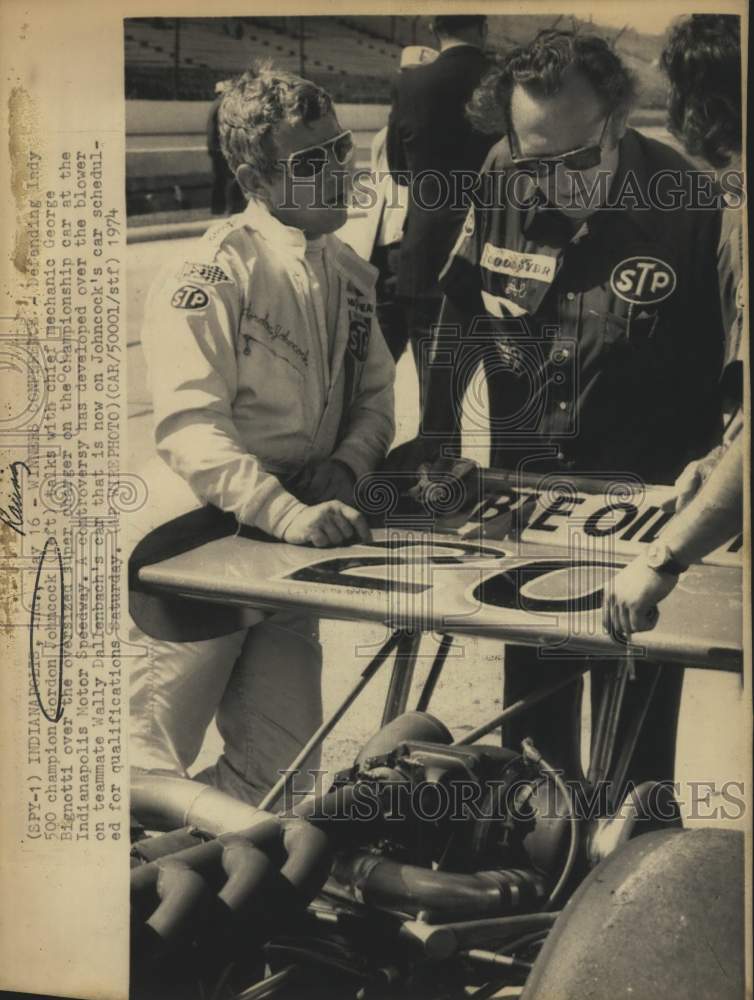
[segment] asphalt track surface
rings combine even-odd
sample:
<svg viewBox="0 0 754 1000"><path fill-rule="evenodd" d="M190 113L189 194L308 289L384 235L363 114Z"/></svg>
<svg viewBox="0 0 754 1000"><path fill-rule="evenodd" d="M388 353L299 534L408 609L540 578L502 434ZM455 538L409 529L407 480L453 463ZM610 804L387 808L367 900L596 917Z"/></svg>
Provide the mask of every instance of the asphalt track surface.
<svg viewBox="0 0 754 1000"><path fill-rule="evenodd" d="M744 782L750 770L750 749L744 737L750 726L738 677L729 673L688 670L685 679L678 743L676 780L680 782L682 807L687 826L732 825L743 829L747 819L726 801L721 790L725 782ZM165 240L129 244L126 248L128 312L128 464L134 472L152 453L152 412L140 340L144 299L157 270L170 260L191 260L198 239ZM471 638L457 639L433 698L431 709L459 737L500 710L502 686L502 648L500 642ZM323 621L321 627L324 655L323 685L326 715L340 701L385 637L384 629L366 625ZM391 667L387 663L325 742L323 765L331 771L349 766L363 743L378 727ZM418 389L411 356L406 351L398 366L396 390L397 443L415 436L418 417ZM414 705L438 642L430 635L422 641L409 708ZM196 766L197 771L215 760L222 746L218 733L211 727ZM584 692L583 743L587 747L589 729L588 694ZM716 791L711 791L693 783L714 783ZM742 796L736 787L728 785L728 794ZM731 818L719 815L722 808Z"/></svg>

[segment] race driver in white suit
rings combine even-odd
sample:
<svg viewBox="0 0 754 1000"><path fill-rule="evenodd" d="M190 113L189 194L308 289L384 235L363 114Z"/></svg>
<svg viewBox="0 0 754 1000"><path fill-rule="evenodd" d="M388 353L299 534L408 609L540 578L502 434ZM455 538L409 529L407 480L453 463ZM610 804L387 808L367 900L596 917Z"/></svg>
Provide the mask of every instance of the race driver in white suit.
<svg viewBox="0 0 754 1000"><path fill-rule="evenodd" d="M354 482L382 462L394 435L393 364L375 317L375 269L332 234L346 222L353 140L339 125L330 97L311 82L265 67L242 75L225 92L219 115L221 140L226 157L249 201L246 210L212 229L190 255L178 256L154 285L147 304L143 338L154 404L155 434L163 480L190 492L198 503L211 504L285 542L323 547L370 539L368 526L352 505ZM140 650L131 673L130 763L133 769L187 776L214 716L225 745L218 761L198 778L255 805L321 722L321 651L316 618L298 613L258 614L252 626L212 640L178 643L150 639L132 623L129 638Z"/></svg>

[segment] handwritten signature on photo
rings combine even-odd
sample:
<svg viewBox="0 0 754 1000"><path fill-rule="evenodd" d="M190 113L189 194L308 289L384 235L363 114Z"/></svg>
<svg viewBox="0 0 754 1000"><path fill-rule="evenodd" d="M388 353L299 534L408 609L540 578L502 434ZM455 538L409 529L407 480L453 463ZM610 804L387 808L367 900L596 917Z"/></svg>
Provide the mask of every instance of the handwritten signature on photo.
<svg viewBox="0 0 754 1000"><path fill-rule="evenodd" d="M35 697L41 712L50 723L58 723L64 714L63 698L65 633L65 580L62 554L55 536L48 536L38 559L29 620L29 644L28 661ZM0 485L7 479L9 483L8 494L0 504L0 521L18 535L26 536L21 485L22 472L31 473L24 461L15 461L0 471ZM39 649L50 644L54 646L53 667L48 673L47 698L44 693L39 668ZM48 610L44 614L45 603Z"/></svg>

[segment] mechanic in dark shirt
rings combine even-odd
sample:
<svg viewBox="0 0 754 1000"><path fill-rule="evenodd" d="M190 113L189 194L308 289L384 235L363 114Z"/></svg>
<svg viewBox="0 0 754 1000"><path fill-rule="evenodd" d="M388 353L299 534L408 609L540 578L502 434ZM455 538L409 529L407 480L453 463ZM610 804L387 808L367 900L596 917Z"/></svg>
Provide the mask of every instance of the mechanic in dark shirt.
<svg viewBox="0 0 754 1000"><path fill-rule="evenodd" d="M617 482L671 483L689 461L706 453L721 438L722 422L719 376L724 351L716 263L721 216L713 193L700 189L687 161L669 147L627 128L626 120L635 96L632 78L614 50L599 36L549 31L512 53L476 93L470 111L475 122L506 133L485 161L483 183L440 280L446 299L430 374L422 425L424 459L459 449L461 404L466 386L481 362L489 390L490 465L528 472L592 475ZM627 698L638 698L661 671L644 727L652 738L639 742L627 774L634 781L672 778L682 668L644 664ZM504 728L505 743L515 748L528 734L547 758L573 776L580 774L579 731L581 682ZM505 703L511 703L573 663L508 644L505 653ZM598 691L604 671L592 671L592 690Z"/></svg>

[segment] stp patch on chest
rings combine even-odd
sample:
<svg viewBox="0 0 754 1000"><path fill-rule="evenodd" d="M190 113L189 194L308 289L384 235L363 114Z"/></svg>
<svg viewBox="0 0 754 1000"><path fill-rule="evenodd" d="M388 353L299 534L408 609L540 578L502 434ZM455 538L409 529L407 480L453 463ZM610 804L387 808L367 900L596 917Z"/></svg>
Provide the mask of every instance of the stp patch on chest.
<svg viewBox="0 0 754 1000"><path fill-rule="evenodd" d="M670 264L658 258L649 256L635 256L622 260L612 271L610 281L612 291L626 302L645 305L656 304L666 299L674 292L677 282L676 273Z"/></svg>

